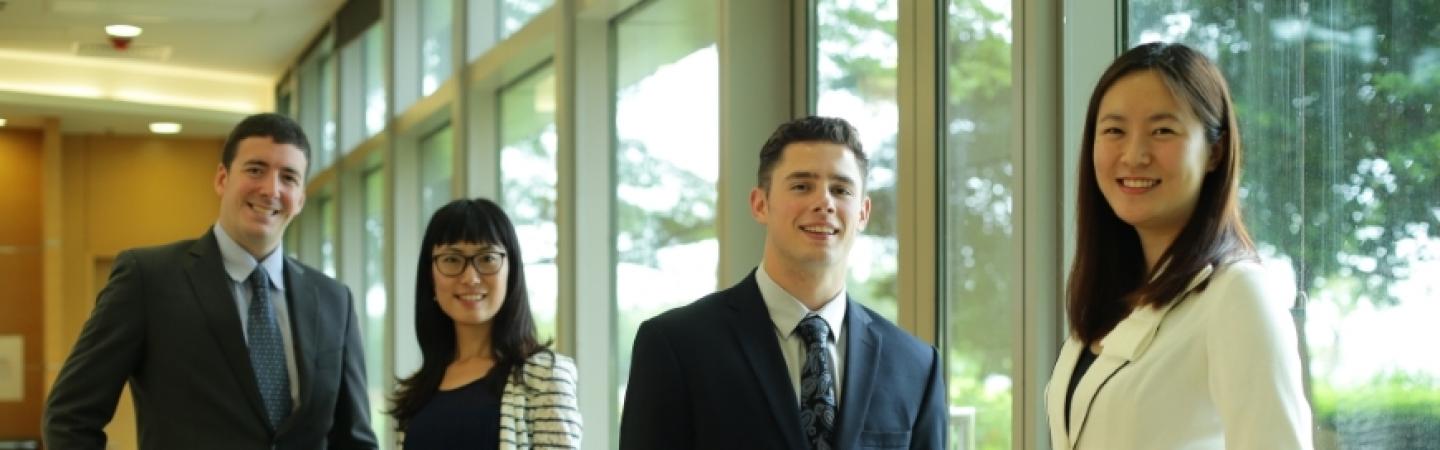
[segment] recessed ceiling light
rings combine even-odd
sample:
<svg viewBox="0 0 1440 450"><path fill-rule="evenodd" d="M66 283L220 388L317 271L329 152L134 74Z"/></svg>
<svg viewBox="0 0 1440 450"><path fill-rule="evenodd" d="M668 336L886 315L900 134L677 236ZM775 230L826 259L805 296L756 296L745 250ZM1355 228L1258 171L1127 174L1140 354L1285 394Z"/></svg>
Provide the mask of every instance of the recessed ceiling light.
<svg viewBox="0 0 1440 450"><path fill-rule="evenodd" d="M106 25L105 30L107 34L114 37L131 38L138 36L143 32L142 28L136 26L123 24Z"/></svg>
<svg viewBox="0 0 1440 450"><path fill-rule="evenodd" d="M180 124L172 122L154 122L149 125L149 128L152 133L161 134L175 134L181 131L182 127Z"/></svg>

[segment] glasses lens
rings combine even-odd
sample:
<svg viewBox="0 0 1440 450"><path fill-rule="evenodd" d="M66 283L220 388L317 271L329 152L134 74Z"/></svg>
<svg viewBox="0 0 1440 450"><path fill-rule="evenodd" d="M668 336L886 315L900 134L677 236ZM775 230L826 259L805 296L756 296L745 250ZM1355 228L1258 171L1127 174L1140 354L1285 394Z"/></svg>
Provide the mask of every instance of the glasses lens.
<svg viewBox="0 0 1440 450"><path fill-rule="evenodd" d="M463 256L453 255L442 255L436 259L436 268L443 274L449 276L457 275L463 271L466 261Z"/></svg>

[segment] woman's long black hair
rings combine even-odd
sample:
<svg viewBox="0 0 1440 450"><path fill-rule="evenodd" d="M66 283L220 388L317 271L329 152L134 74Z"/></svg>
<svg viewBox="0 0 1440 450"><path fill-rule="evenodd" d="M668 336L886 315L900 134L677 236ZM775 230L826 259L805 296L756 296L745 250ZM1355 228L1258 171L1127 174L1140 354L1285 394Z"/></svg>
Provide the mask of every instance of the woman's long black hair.
<svg viewBox="0 0 1440 450"><path fill-rule="evenodd" d="M1118 57L1102 75L1090 98L1079 160L1077 219L1077 245L1067 292L1068 319L1073 332L1087 345L1103 338L1137 306L1161 307L1179 299L1193 277L1209 265L1217 267L1234 260L1255 258L1254 246L1242 221L1237 195L1242 156L1241 140L1233 101L1221 70L1203 54L1181 44L1150 43L1132 48ZM1155 269L1165 268L1157 275L1147 267L1139 237L1133 226L1121 220L1103 196L1096 178L1093 156L1099 105L1110 88L1126 75L1149 70L1158 74L1179 103L1191 109L1204 128L1206 143L1211 146L1215 167L1204 176L1196 206L1187 224L1158 260Z"/></svg>
<svg viewBox="0 0 1440 450"><path fill-rule="evenodd" d="M455 200L436 211L431 218L424 235L417 264L415 295L415 329L423 358L421 368L410 377L399 380L390 413L397 421L401 430L436 393L449 364L455 360L456 336L454 322L436 303L433 276L433 250L436 246L458 243L491 244L502 246L506 252L505 264L509 264L506 294L502 305L492 320L491 329L492 352L498 367L509 367L515 382L521 382L524 361L533 354L547 349L549 345L538 342L529 303L521 250L513 224L501 208L486 198Z"/></svg>

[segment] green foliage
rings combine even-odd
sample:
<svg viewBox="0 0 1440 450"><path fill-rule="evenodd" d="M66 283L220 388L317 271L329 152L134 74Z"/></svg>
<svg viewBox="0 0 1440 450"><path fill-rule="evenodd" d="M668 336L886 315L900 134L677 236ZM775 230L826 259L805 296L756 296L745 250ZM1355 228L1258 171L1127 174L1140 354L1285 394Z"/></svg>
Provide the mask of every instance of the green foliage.
<svg viewBox="0 0 1440 450"><path fill-rule="evenodd" d="M1313 408L1318 422L1323 426L1333 426L1338 416L1372 413L1397 416L1424 416L1440 425L1440 380L1431 375L1396 372L1378 374L1369 382L1357 387L1339 388L1317 383L1313 390Z"/></svg>

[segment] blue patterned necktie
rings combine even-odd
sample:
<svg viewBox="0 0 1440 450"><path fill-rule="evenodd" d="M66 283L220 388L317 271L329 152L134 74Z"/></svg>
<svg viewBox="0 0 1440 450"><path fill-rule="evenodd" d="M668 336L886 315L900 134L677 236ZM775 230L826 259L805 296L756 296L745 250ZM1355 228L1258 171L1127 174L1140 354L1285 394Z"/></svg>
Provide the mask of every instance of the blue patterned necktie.
<svg viewBox="0 0 1440 450"><path fill-rule="evenodd" d="M827 323L819 315L810 315L802 320L796 329L805 342L806 356L801 373L801 387L800 422L806 438L812 450L829 450L834 448L834 433L837 405L833 364L830 354L826 346L829 340L830 329Z"/></svg>
<svg viewBox="0 0 1440 450"><path fill-rule="evenodd" d="M257 267L247 280L252 296L248 311L247 331L249 355L271 428L275 429L290 413L292 406L283 340L270 301L270 291L268 279L262 267Z"/></svg>

